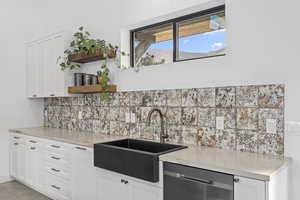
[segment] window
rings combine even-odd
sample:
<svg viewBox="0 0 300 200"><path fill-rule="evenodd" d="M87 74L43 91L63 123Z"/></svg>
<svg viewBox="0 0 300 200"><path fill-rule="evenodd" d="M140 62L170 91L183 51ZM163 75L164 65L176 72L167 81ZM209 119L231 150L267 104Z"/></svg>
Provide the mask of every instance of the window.
<svg viewBox="0 0 300 200"><path fill-rule="evenodd" d="M131 66L145 66L156 65L187 60L204 58L225 55L225 50L226 46L225 39L226 35L225 22L225 5L174 19L144 27L136 29L131 31Z"/></svg>

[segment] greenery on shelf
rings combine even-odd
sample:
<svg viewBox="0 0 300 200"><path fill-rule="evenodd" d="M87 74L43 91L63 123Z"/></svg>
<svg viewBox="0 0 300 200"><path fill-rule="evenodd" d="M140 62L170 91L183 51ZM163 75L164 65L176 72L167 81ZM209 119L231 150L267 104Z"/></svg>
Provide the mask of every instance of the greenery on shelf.
<svg viewBox="0 0 300 200"><path fill-rule="evenodd" d="M102 70L103 71L98 71L97 73L98 77L98 81L99 81L101 88L102 86L103 92L99 94L101 95L100 96L103 101L105 101L110 102L111 100L109 93L109 81L110 83L109 72L110 72L108 68L107 68L105 64L101 66Z"/></svg>
<svg viewBox="0 0 300 200"><path fill-rule="evenodd" d="M91 34L87 31L85 31L83 27L79 27L79 30L73 34L74 39L70 43L70 48L64 51L64 56L57 58L60 63L61 70L71 70L78 69L82 66L80 64L72 62L70 59L71 55L82 53L87 55L96 53L100 49L103 55L100 55L101 59L104 59L104 62L101 67L101 71L97 72L98 76L99 83L104 91L100 95L101 99L105 101L111 101L109 93L109 84L110 80L109 75L110 71L107 65L108 59L112 59L118 68L126 68L128 67L121 66L120 62L121 56L130 56L124 52L120 51L118 46L113 46L112 44L108 43L104 40L90 38Z"/></svg>
<svg viewBox="0 0 300 200"><path fill-rule="evenodd" d="M71 70L80 68L80 65L71 61L70 58L71 55L82 53L83 54L93 54L97 52L97 50L102 50L103 54L100 56L105 59L115 57L108 54L111 52L117 52L118 50L118 46L113 46L110 44L106 44L108 43L104 40L96 39L89 38L91 34L87 31L85 31L83 27L80 27L78 32L75 32L73 35L74 39L70 42L70 48L64 51L64 56L58 58L58 61L61 61L60 66L62 70L67 70L67 69Z"/></svg>

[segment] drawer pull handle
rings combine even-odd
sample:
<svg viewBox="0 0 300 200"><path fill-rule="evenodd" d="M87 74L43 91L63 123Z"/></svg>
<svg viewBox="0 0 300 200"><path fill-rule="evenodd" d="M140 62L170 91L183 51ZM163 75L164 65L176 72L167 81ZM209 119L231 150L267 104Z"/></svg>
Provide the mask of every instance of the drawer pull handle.
<svg viewBox="0 0 300 200"><path fill-rule="evenodd" d="M61 188L57 186L53 185L51 185L51 187L57 190L60 190Z"/></svg>
<svg viewBox="0 0 300 200"><path fill-rule="evenodd" d="M80 150L84 150L84 151L88 149L81 147L76 147L76 149Z"/></svg>
<svg viewBox="0 0 300 200"><path fill-rule="evenodd" d="M36 149L36 147L32 147L29 149L34 150Z"/></svg>
<svg viewBox="0 0 300 200"><path fill-rule="evenodd" d="M18 143L14 143L14 145L18 145Z"/></svg>
<svg viewBox="0 0 300 200"><path fill-rule="evenodd" d="M60 160L60 158L53 156L51 158L56 160Z"/></svg>
<svg viewBox="0 0 300 200"><path fill-rule="evenodd" d="M52 171L56 172L60 172L61 171L54 168L51 168Z"/></svg>
<svg viewBox="0 0 300 200"><path fill-rule="evenodd" d="M238 178L234 178L234 182L237 183L241 182L240 181L240 179Z"/></svg>
<svg viewBox="0 0 300 200"><path fill-rule="evenodd" d="M51 97L54 97L56 95L54 94L50 94Z"/></svg>
<svg viewBox="0 0 300 200"><path fill-rule="evenodd" d="M36 141L32 140L28 141L31 143L38 143Z"/></svg>
<svg viewBox="0 0 300 200"><path fill-rule="evenodd" d="M56 148L60 148L60 146L55 145L51 145L51 147Z"/></svg>
<svg viewBox="0 0 300 200"><path fill-rule="evenodd" d="M14 139L20 139L20 137L15 136Z"/></svg>
<svg viewBox="0 0 300 200"><path fill-rule="evenodd" d="M128 184L129 182L127 180L121 179L121 183Z"/></svg>

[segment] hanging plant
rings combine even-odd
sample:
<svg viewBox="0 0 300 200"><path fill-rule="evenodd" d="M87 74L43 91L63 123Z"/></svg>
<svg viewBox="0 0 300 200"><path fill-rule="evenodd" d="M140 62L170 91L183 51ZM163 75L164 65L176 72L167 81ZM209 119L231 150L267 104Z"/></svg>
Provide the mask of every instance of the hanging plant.
<svg viewBox="0 0 300 200"><path fill-rule="evenodd" d="M82 66L78 63L81 57L85 57L90 60L89 56L94 58L96 53L97 58L91 61L98 60L105 60L101 67L101 71L97 72L99 81L99 83L104 91L100 95L101 99L105 101L111 101L109 94L109 84L110 80L109 75L110 71L107 66L108 59L113 59L115 64L118 68L125 68L124 66L122 67L120 63L121 56L128 56L130 55L120 51L118 46L113 46L112 44L108 43L104 40L90 38L90 34L87 30L86 32L83 27L80 27L78 32L73 34L74 39L70 43L70 48L64 51L64 56L58 58L58 62L60 61L61 70L71 70L78 69ZM81 63L85 63L84 61Z"/></svg>
<svg viewBox="0 0 300 200"><path fill-rule="evenodd" d="M74 33L73 35L74 39L70 42L70 48L64 51L64 56L58 58L58 61L60 61L60 66L62 70L67 70L67 69L71 70L80 68L80 64L77 63L72 61L77 59L76 58L84 56L92 55L97 53L99 54L99 58L98 59L114 58L118 49L117 45L115 47L110 44L107 44L105 40L95 39L90 38L90 34L87 30L86 32L83 27L80 27L78 32Z"/></svg>

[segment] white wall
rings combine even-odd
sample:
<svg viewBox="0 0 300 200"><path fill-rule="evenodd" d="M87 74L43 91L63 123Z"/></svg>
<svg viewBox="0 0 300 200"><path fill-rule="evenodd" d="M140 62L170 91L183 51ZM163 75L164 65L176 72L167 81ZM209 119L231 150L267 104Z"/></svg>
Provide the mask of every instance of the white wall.
<svg viewBox="0 0 300 200"><path fill-rule="evenodd" d="M300 30L298 21L299 15L300 2L296 0L285 1L261 0L242 1L238 0L226 0L227 42L228 48L226 57L212 58L178 63L142 69L139 73L128 71L118 71L114 73L113 78L120 90L129 90L203 87L214 86L274 83L286 83L286 119L290 121L300 121L298 110L300 99L299 87L300 83L298 76L299 72L299 62ZM207 0L110 0L103 1L95 0L76 1L72 0L55 0L49 1L33 0L35 8L34 13L42 22L31 33L36 37L64 29L73 30L82 24L99 37L118 44L120 36L120 28L133 24L206 2ZM10 74L23 71L23 68L7 68ZM16 14L20 16L25 11L21 10ZM29 110L28 105L21 109ZM14 23L23 24L15 19ZM11 118L17 118L14 113ZM88 67L94 69L93 64ZM21 63L18 59L13 61ZM23 80L21 76L17 80ZM16 111L20 109L13 107ZM20 99L21 94L17 93ZM26 100L22 100L25 105Z"/></svg>
<svg viewBox="0 0 300 200"><path fill-rule="evenodd" d="M24 41L32 37L31 32L38 23L32 12L32 1L2 0L0 10L0 22L1 26L0 37L1 50L0 57L1 62L0 95L1 98L0 103L0 156L1 160L0 169L0 183L9 179L8 163L9 159L8 144L8 129L11 128L37 126L42 124L42 101L33 102L26 99L25 94L25 48Z"/></svg>
<svg viewBox="0 0 300 200"><path fill-rule="evenodd" d="M300 99L298 75L298 47L300 43L299 37L300 29L297 24L298 12L300 5L299 1L293 0L288 2L268 0L254 0L250 1L226 0L227 11L226 15L227 23L227 40L228 48L226 57L213 58L169 64L143 69L138 74L131 71L123 71L114 73L113 77L120 90L134 90L168 88L182 88L216 86L273 83L286 83L287 89L286 116L288 120L300 121L300 117L296 108ZM39 16L43 21L43 28L36 35L65 29L74 31L78 26L83 25L98 37L119 44L121 28L186 8L208 2L208 0L128 0L124 1L112 0L107 1L89 0L82 1L64 0L42 1L34 0L40 5Z"/></svg>

